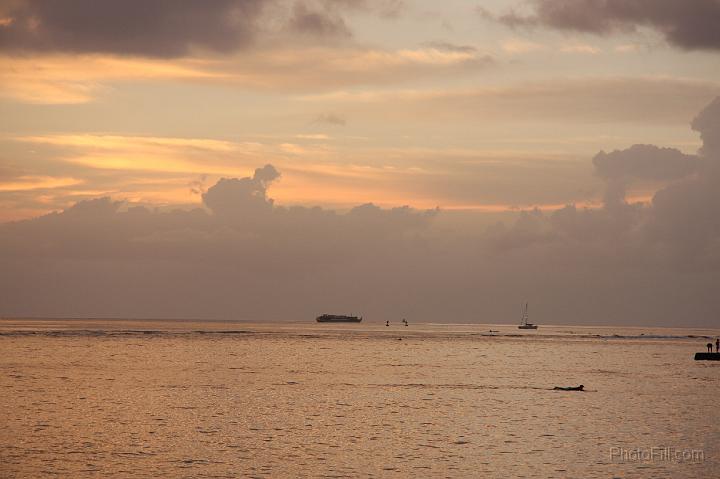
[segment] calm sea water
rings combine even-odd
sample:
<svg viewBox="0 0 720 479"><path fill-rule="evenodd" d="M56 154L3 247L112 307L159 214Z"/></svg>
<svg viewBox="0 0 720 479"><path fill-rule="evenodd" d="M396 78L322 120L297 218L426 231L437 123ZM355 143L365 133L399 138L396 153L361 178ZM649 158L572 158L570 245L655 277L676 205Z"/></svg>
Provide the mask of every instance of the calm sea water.
<svg viewBox="0 0 720 479"><path fill-rule="evenodd" d="M91 321L1 320L0 325L0 477L540 477L673 477L717 477L720 463L720 363L693 361L693 355L720 332L676 329L549 327L524 332L512 326L466 325L352 325ZM586 392L553 391L553 386L585 385Z"/></svg>

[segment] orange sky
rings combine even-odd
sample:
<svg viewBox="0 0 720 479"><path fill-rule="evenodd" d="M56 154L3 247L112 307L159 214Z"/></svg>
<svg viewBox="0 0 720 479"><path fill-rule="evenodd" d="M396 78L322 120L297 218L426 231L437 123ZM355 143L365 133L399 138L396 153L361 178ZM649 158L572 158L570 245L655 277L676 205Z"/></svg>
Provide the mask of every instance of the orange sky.
<svg viewBox="0 0 720 479"><path fill-rule="evenodd" d="M565 204L592 205L600 203L602 186L592 172L591 158L599 151L626 148L635 142L660 144L693 153L701 142L686 126L693 114L720 92L720 67L707 49L682 49L651 28L600 35L543 28L510 28L497 19L516 5L511 1L488 1L483 12L466 2L369 2L360 7L335 7L309 2L311 14L273 5L246 15L256 37L248 39L243 31L230 30L227 45L202 32L188 38L176 29L143 45L128 37L107 45L96 37L66 45L42 43L57 20L10 4L0 11L0 28L12 39L0 54L0 220L20 219L67 207L77 200L103 194L133 202L167 205L200 204L192 185L208 187L222 177L242 176L269 162L283 173L271 190L278 203L347 207L360 202L488 211L536 207L551 208ZM646 200L652 195L646 186L631 194ZM169 50L156 51L155 43Z"/></svg>

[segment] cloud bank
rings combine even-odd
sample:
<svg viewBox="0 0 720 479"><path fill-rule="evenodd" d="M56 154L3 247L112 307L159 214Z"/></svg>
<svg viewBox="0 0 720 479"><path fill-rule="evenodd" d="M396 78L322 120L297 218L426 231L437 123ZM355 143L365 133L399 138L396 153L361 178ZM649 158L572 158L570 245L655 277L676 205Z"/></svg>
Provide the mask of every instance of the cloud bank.
<svg viewBox="0 0 720 479"><path fill-rule="evenodd" d="M586 210L571 204L550 214L536 210L520 212L514 222L496 224L478 234L467 219L451 226L440 221L447 212L407 208L383 209L368 203L343 212L307 207L286 207L273 203L268 190L283 177L271 164L258 169L250 177L222 179L204 192L200 209L168 211L129 206L109 198L82 201L62 212L0 226L0 286L4 292L0 300L0 315L172 317L311 320L320 311L358 312L375 321L408 317L418 321L515 322L516 305L526 299L534 304L538 323L596 324L601 323L717 327L720 268L720 99L716 99L698 114L691 124L704 141L696 156L653 145L635 145L623 150L598 153L592 162L597 176L606 182L604 207ZM624 196L625 186L644 181L656 182L658 188L650 203L633 203Z"/></svg>
<svg viewBox="0 0 720 479"><path fill-rule="evenodd" d="M267 1L261 0L221 0L210 2L191 0L131 0L122 2L73 0L66 2L26 0L9 3L2 12L7 21L0 29L0 49L7 51L58 51L78 53L94 52L165 57L176 57L188 54L191 48L196 47L218 52L230 52L247 45L252 41L257 30L257 22Z"/></svg>
<svg viewBox="0 0 720 479"><path fill-rule="evenodd" d="M720 50L720 30L717 26L720 22L720 3L715 0L606 0L602 1L590 0L531 0L532 11L528 14L519 13L515 11L495 17L501 22L512 27L525 26L542 26L560 30L584 32L603 35L618 32L632 32L644 27L657 31L673 46L689 50Z"/></svg>
<svg viewBox="0 0 720 479"><path fill-rule="evenodd" d="M347 12L364 12L390 17L403 9L398 1L378 0L332 2L327 1L239 0L129 0L118 2L111 0L71 0L60 2L49 0L12 0L0 6L0 52L39 52L94 53L169 58L186 56L198 51L226 54L274 39L285 37L294 38L338 39L353 36L343 17Z"/></svg>

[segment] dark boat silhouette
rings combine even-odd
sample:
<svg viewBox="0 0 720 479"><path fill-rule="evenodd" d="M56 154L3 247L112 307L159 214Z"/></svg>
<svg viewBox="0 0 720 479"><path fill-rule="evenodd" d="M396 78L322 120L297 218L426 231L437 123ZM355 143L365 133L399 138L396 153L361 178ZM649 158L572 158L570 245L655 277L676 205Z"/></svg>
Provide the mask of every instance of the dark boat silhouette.
<svg viewBox="0 0 720 479"><path fill-rule="evenodd" d="M526 302L524 306L523 308L522 306L522 314L521 323L518 327L518 329L529 329L534 330L538 328L538 325L531 323L528 322L528 303Z"/></svg>
<svg viewBox="0 0 720 479"><path fill-rule="evenodd" d="M362 317L343 315L322 314L316 318L316 322L341 322L343 323L348 322L353 323L357 323L362 321Z"/></svg>

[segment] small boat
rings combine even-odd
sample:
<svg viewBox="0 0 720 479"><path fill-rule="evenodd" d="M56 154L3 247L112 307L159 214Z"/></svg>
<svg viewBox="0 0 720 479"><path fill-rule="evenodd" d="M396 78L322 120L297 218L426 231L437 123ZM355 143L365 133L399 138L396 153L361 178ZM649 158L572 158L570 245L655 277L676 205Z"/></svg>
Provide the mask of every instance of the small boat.
<svg viewBox="0 0 720 479"><path fill-rule="evenodd" d="M573 387L565 387L555 386L552 390L571 391L584 391L584 385L581 384L581 385Z"/></svg>
<svg viewBox="0 0 720 479"><path fill-rule="evenodd" d="M526 302L524 306L522 308L522 316L520 326L519 324L518 329L530 329L534 330L538 328L538 325L531 323L528 322L528 303Z"/></svg>
<svg viewBox="0 0 720 479"><path fill-rule="evenodd" d="M363 318L355 316L342 315L322 314L316 318L316 322L344 322L342 323L348 322L352 323L361 322Z"/></svg>

